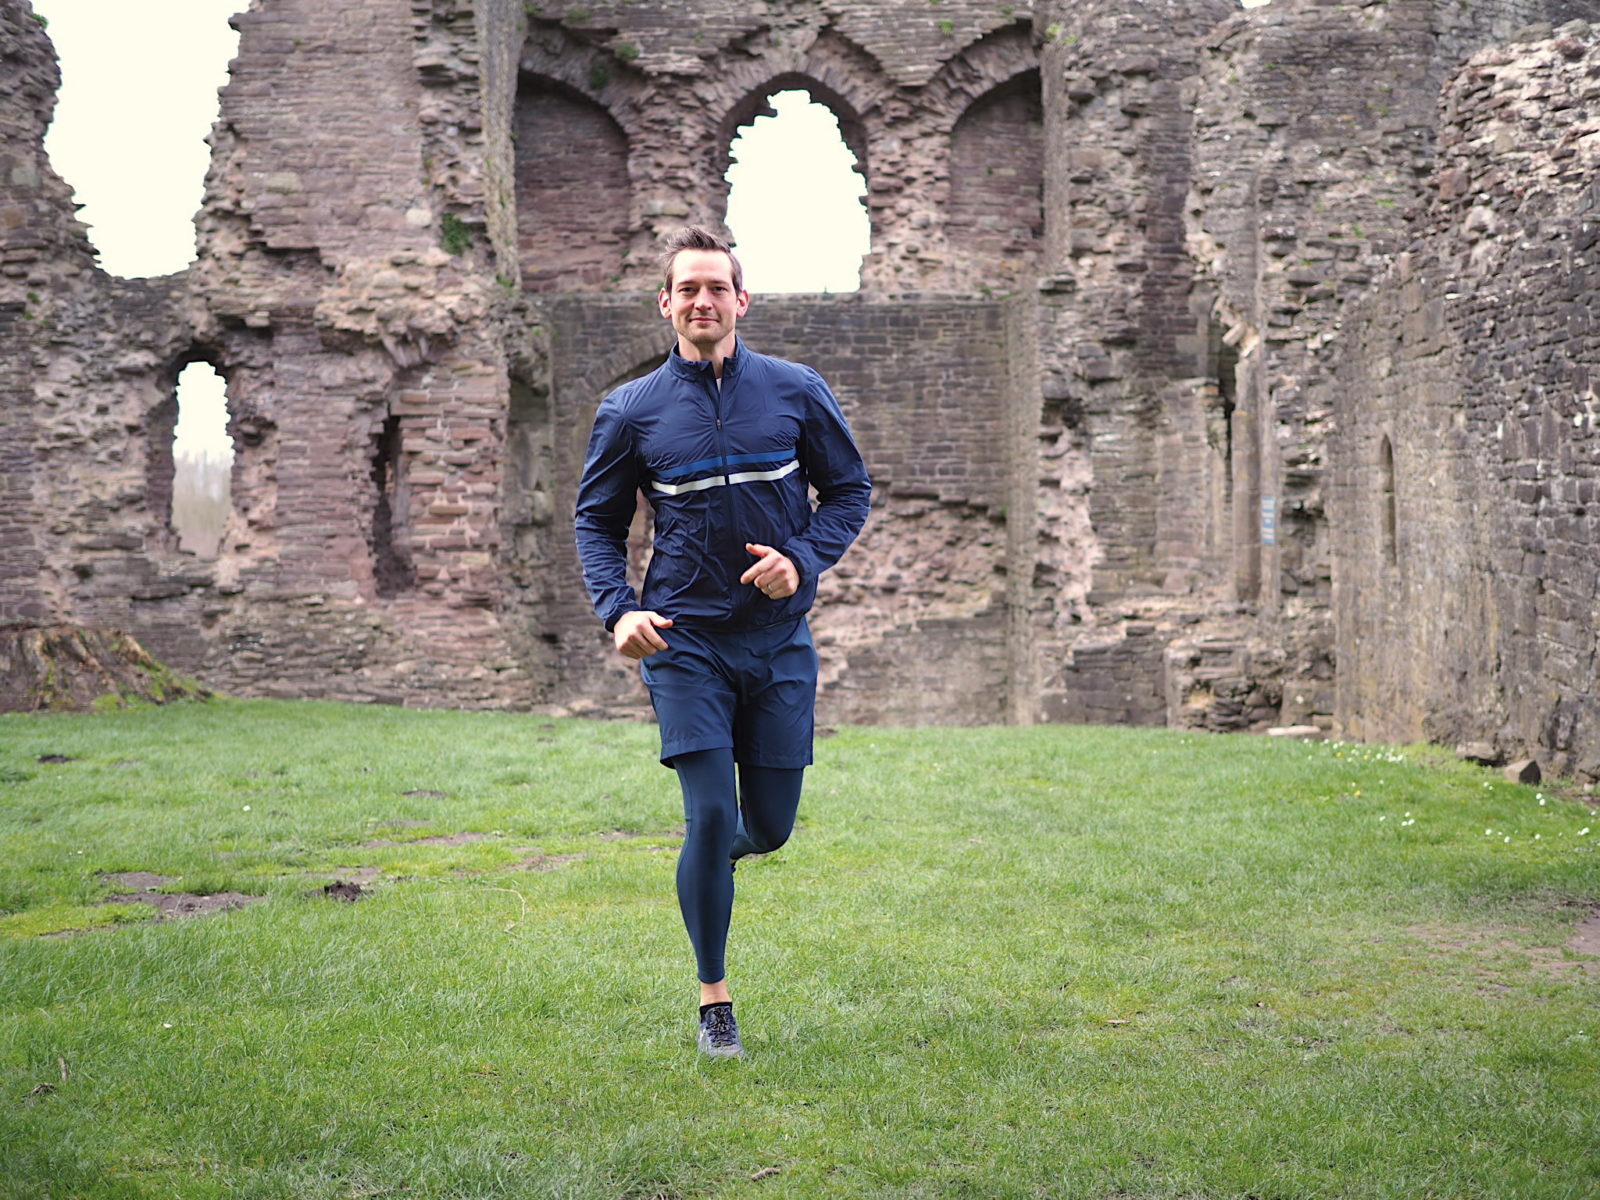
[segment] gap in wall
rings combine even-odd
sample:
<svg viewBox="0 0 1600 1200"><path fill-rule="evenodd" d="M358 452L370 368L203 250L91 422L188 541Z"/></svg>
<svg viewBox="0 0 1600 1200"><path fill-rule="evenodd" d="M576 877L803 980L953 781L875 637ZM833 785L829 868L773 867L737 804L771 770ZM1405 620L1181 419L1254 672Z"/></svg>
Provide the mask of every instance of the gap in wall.
<svg viewBox="0 0 1600 1200"><path fill-rule="evenodd" d="M231 483L235 444L228 432L226 381L209 362L194 362L183 368L176 385L177 418L172 443L173 474L170 521L181 551L211 558L217 554L232 504Z"/></svg>
<svg viewBox="0 0 1600 1200"><path fill-rule="evenodd" d="M750 291L757 293L792 293L851 292L859 290L861 262L870 245L870 220L864 204L864 180L855 156L845 144L836 114L801 90L786 90L769 98L773 116L759 116L735 137L729 149L733 162L725 175L731 187L726 218Z"/></svg>

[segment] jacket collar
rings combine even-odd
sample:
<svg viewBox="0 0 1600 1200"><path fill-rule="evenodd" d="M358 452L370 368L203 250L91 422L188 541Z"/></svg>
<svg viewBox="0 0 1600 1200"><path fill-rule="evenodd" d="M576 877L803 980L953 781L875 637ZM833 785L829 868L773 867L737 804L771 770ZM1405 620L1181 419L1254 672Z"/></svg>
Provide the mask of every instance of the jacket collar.
<svg viewBox="0 0 1600 1200"><path fill-rule="evenodd" d="M668 366L677 377L692 380L708 380L713 379L711 362L687 360L680 354L675 341L669 352ZM736 335L735 352L724 359L724 380L736 379L748 356L743 339Z"/></svg>

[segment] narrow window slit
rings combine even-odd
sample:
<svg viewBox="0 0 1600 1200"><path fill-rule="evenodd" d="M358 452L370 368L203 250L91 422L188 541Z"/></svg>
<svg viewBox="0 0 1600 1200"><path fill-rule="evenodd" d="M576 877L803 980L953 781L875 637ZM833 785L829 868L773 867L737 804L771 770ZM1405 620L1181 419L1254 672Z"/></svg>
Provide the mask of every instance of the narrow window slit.
<svg viewBox="0 0 1600 1200"><path fill-rule="evenodd" d="M370 543L376 592L380 597L389 598L403 593L415 584L415 571L406 548L408 539L409 489L406 483L401 418L390 413L373 439L371 475L374 499Z"/></svg>
<svg viewBox="0 0 1600 1200"><path fill-rule="evenodd" d="M235 454L234 442L228 431L229 419L225 380L208 361L194 361L185 366L176 379L175 398L177 414L171 446L172 467L169 524L182 552L206 558L218 555L232 507L231 480Z"/></svg>

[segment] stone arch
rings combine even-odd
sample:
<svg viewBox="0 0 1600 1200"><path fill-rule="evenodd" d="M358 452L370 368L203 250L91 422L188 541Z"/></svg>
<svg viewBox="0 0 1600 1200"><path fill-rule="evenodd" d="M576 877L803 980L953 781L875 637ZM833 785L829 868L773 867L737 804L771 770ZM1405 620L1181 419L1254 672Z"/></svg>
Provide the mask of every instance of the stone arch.
<svg viewBox="0 0 1600 1200"><path fill-rule="evenodd" d="M950 246L967 258L975 282L984 283L983 275L993 272L1004 285L1023 277L1037 255L1044 233L1043 110L1038 69L1028 69L989 89L964 109L950 133L950 189L945 231Z"/></svg>
<svg viewBox="0 0 1600 1200"><path fill-rule="evenodd" d="M609 110L573 86L548 76L524 72L520 77L514 115L518 254L524 288L531 291L589 291L602 289L620 276L630 231L631 192L628 135Z"/></svg>
<svg viewBox="0 0 1600 1200"><path fill-rule="evenodd" d="M947 61L926 87L925 94L930 104L957 117L980 98L1028 71L1037 73L1040 67L1039 55L1034 45L1031 23L1020 21L977 39Z"/></svg>
<svg viewBox="0 0 1600 1200"><path fill-rule="evenodd" d="M759 117L777 115L768 102L776 93L788 91L802 91L831 112L838 121L842 138L856 160L856 169L865 179L868 174L868 143L865 123L856 107L841 93L808 73L793 71L771 76L747 93L725 113L719 125L714 143L716 151L713 173L718 218L725 220L729 190L726 175L732 161L732 143L742 129L750 125Z"/></svg>
<svg viewBox="0 0 1600 1200"><path fill-rule="evenodd" d="M622 384L660 366L674 340L672 328L665 320L655 317L656 324L646 325L646 331L624 340L608 353L594 358L592 367L583 374L579 383L585 395L589 397L589 409L582 415L585 422L592 420L594 406L606 395Z"/></svg>
<svg viewBox="0 0 1600 1200"><path fill-rule="evenodd" d="M839 122L841 134L865 180L870 179L871 159L870 148L880 103L895 89L875 57L845 36L832 29L824 30L809 47L777 58L767 57L734 67L723 78L725 94L737 97L723 112L709 140L706 174L719 220L726 216L731 144L742 128L760 116L773 114L767 102L777 92L792 90L805 91L814 101L827 107Z"/></svg>

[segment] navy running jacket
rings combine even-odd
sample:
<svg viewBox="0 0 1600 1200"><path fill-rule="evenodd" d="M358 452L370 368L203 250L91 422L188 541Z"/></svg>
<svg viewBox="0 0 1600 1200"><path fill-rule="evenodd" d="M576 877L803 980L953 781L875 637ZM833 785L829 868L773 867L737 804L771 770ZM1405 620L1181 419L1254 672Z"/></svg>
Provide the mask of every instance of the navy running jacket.
<svg viewBox="0 0 1600 1200"><path fill-rule="evenodd" d="M739 339L735 354L726 358L720 391L710 363L685 360L674 347L664 365L608 394L598 406L578 493L575 529L584 578L597 613L609 631L626 612L644 608L693 627L753 629L797 618L812 606L819 574L838 560L856 537L869 514L869 476L836 400L819 374L809 367L749 351ZM774 600L738 579L756 561L744 543L771 545L791 559L801 575L796 595ZM626 580L626 540L640 490L655 509L654 549L640 598ZM807 487L815 487L819 504L813 511Z"/></svg>

